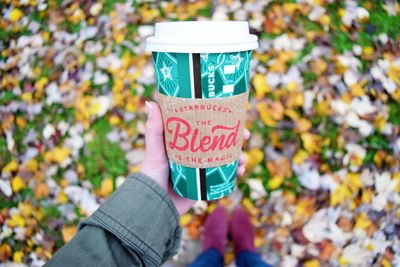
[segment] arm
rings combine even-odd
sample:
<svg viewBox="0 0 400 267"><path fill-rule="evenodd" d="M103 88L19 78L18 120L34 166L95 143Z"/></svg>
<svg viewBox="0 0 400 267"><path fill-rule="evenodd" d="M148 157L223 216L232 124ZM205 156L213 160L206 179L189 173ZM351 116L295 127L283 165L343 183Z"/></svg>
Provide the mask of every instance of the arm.
<svg viewBox="0 0 400 267"><path fill-rule="evenodd" d="M140 173L136 173L129 176L124 184L90 217L80 224L78 233L72 240L59 250L45 266L97 266L158 266L177 253L181 231L178 225L179 214L186 212L192 205L194 201L182 198L175 194L169 182L169 167L164 145L162 116L159 107L155 102L147 103L148 117L146 125L146 153Z"/></svg>
<svg viewBox="0 0 400 267"><path fill-rule="evenodd" d="M73 239L57 252L54 256L45 266L158 266L174 255L178 250L181 230L178 224L179 215L167 192L149 177L141 173L135 173L129 177L123 185L90 217L80 224L78 233Z"/></svg>

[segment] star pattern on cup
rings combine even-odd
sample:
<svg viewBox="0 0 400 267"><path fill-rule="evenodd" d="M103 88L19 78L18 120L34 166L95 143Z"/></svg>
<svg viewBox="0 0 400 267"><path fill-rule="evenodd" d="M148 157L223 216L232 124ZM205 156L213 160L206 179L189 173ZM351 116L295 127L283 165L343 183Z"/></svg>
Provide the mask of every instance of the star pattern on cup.
<svg viewBox="0 0 400 267"><path fill-rule="evenodd" d="M171 73L172 67L172 66L170 67L166 66L165 62L163 62L163 66L160 70L163 76L163 81L164 81L168 80L166 79L173 80L172 77Z"/></svg>
<svg viewBox="0 0 400 267"><path fill-rule="evenodd" d="M235 54L237 55L230 55L231 60L232 62L235 66L236 70L239 70L240 68L240 66L241 62L245 59L241 57L240 54L240 53Z"/></svg>
<svg viewBox="0 0 400 267"><path fill-rule="evenodd" d="M199 56L206 62L208 62L208 54L207 53L203 53Z"/></svg>

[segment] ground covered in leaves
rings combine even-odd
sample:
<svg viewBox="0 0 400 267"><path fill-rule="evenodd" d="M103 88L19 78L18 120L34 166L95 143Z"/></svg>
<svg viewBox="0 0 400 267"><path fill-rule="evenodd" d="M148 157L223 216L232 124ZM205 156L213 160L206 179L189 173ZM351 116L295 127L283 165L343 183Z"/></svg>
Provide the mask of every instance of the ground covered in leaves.
<svg viewBox="0 0 400 267"><path fill-rule="evenodd" d="M114 1L22 1L6 0L0 2L0 244L0 261L2 266L40 266L74 235L80 219L91 214L124 180L129 173L137 171L144 153L144 101L151 98L155 80L151 56L144 52L144 39L153 32L153 22L167 20L226 19L249 20L252 31L260 38L260 48L255 52L252 67L251 98L248 107L248 125L253 137L243 146L248 159L246 175L238 180L238 189L230 197L219 201L228 208L242 204L250 214L257 231L256 243L265 260L280 266L400 266L400 260L400 14L400 7L396 0L358 1L308 0L288 1L174 1L170 2ZM174 261L184 263L196 243L200 243L202 226L206 214L215 207L215 203L200 202L180 220L185 231L181 251ZM228 265L234 257L229 249L224 257Z"/></svg>

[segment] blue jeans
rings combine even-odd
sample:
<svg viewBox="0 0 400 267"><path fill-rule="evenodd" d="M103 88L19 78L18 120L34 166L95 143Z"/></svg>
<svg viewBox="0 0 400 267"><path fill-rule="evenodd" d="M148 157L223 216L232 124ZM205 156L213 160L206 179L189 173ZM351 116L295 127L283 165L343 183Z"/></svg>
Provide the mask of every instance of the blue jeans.
<svg viewBox="0 0 400 267"><path fill-rule="evenodd" d="M223 267L223 256L215 249L209 249L209 250L202 252L189 267ZM236 263L237 267L272 267L272 266L263 262L260 255L256 253L247 251L241 251L236 257Z"/></svg>

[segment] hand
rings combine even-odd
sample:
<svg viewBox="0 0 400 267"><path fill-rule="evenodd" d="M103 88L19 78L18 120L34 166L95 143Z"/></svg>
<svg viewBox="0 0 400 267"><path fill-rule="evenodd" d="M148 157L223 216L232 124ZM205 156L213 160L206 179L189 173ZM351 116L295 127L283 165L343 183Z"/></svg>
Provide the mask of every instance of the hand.
<svg viewBox="0 0 400 267"><path fill-rule="evenodd" d="M145 138L146 148L145 158L141 167L140 171L150 177L162 187L169 195L176 207L180 215L184 214L196 201L181 197L174 192L172 186L169 182L169 167L168 160L165 148L163 132L163 123L161 110L156 102L146 102L147 111L148 115L145 132L146 132ZM245 158L242 152L239 158L239 165L237 171L237 175L242 176L245 172ZM247 140L250 136L250 132L245 128L244 137Z"/></svg>

